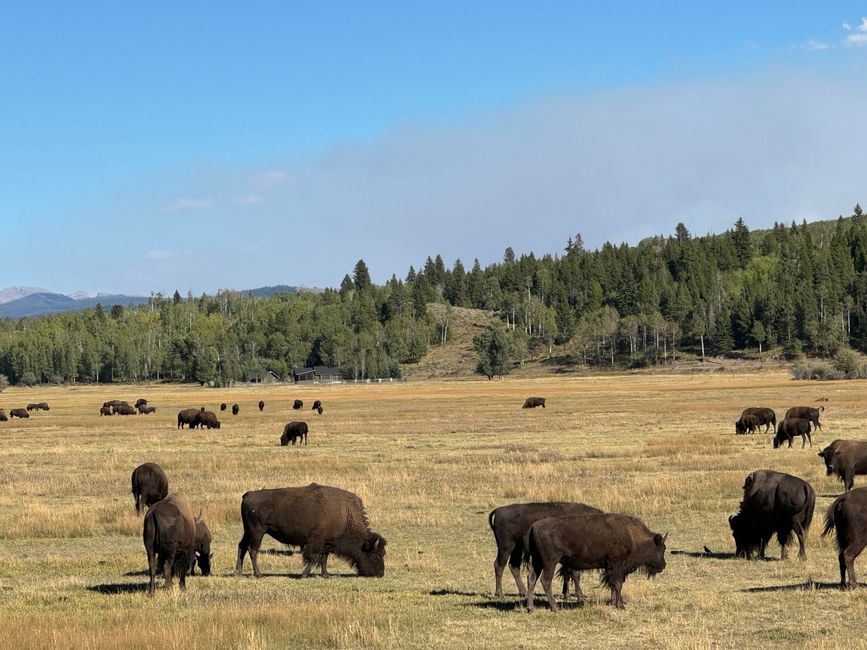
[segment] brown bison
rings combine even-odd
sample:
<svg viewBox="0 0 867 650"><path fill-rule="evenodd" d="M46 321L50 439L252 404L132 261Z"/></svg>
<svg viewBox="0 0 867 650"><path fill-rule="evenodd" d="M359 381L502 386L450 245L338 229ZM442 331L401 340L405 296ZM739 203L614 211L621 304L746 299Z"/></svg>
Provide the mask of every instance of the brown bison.
<svg viewBox="0 0 867 650"><path fill-rule="evenodd" d="M121 405L113 408L113 413L121 415L135 415L137 412L135 408L127 404L125 405Z"/></svg>
<svg viewBox="0 0 867 650"><path fill-rule="evenodd" d="M138 409L143 406L147 406L148 402L148 400L143 398L138 398L134 404L134 408Z"/></svg>
<svg viewBox="0 0 867 650"><path fill-rule="evenodd" d="M817 408L801 406L803 407L793 407L787 410L785 418L801 418L809 420L816 429L821 430L822 428L819 419L820 413L825 410L823 405Z"/></svg>
<svg viewBox="0 0 867 650"><path fill-rule="evenodd" d="M748 407L742 412L741 417L736 424L736 434L743 434L748 430L743 422L745 416L753 416L759 419L759 426L765 425L765 432L766 434L771 426L776 427L776 417L775 413L772 409L764 407Z"/></svg>
<svg viewBox="0 0 867 650"><path fill-rule="evenodd" d="M651 532L640 519L623 515L598 512L541 519L532 524L526 536L527 553L531 568L527 590L527 609L533 611L535 582L540 578L552 612L559 609L551 591L551 584L557 564L561 563L564 569L575 571L603 569L602 581L611 589L612 602L618 608L624 608L622 586L627 576L639 569L651 577L663 571L666 567L665 554L667 536Z"/></svg>
<svg viewBox="0 0 867 650"><path fill-rule="evenodd" d="M841 440L837 439L817 454L825 461L827 476L836 475L844 484L846 491L851 490L854 484L854 475L867 475L867 441Z"/></svg>
<svg viewBox="0 0 867 650"><path fill-rule="evenodd" d="M6 421L9 419L8 418L4 410L2 409L0 409L0 421Z"/></svg>
<svg viewBox="0 0 867 650"><path fill-rule="evenodd" d="M139 413L142 414L148 414L155 413L157 409L156 407L150 406L142 406L140 407L139 408Z"/></svg>
<svg viewBox="0 0 867 650"><path fill-rule="evenodd" d="M321 406L320 406L316 409L318 414L318 415L322 415L323 411L323 407Z"/></svg>
<svg viewBox="0 0 867 650"><path fill-rule="evenodd" d="M220 406L220 411L224 411L227 410L227 404L225 403L221 403Z"/></svg>
<svg viewBox="0 0 867 650"><path fill-rule="evenodd" d="M304 407L303 406L303 401L299 399L295 399L292 408L295 410L299 410Z"/></svg>
<svg viewBox="0 0 867 650"><path fill-rule="evenodd" d="M113 415L113 413L111 407L105 405L100 408L100 412L101 416L109 416Z"/></svg>
<svg viewBox="0 0 867 650"><path fill-rule="evenodd" d="M204 520L202 519L201 514L195 518L195 531L194 554L190 561L190 575L194 575L196 562L198 564L200 571L203 576L209 576L211 572L211 561L213 554L210 549L211 548L212 536Z"/></svg>
<svg viewBox="0 0 867 650"><path fill-rule="evenodd" d="M194 556L196 528L195 519L189 503L183 495L172 494L150 507L144 521L143 539L147 554L150 578L148 592L153 597L157 570L164 574L166 588L170 588L174 574L178 575L181 591L186 589L185 579Z"/></svg>
<svg viewBox="0 0 867 650"><path fill-rule="evenodd" d="M497 556L494 561L495 581L495 596L503 597L502 576L507 563L516 583L520 596L526 596L526 590L520 576L520 568L524 553L524 538L531 525L536 521L544 518L601 511L594 507L579 503L561 502L545 502L541 503L516 503L498 507L491 511L488 516L489 525L494 535L497 546ZM568 580L564 578L564 590L568 588Z"/></svg>
<svg viewBox="0 0 867 650"><path fill-rule="evenodd" d="M167 497L168 491L168 479L161 467L155 463L145 463L135 468L131 476L132 493L134 497L136 513L140 513L146 508Z"/></svg>
<svg viewBox="0 0 867 650"><path fill-rule="evenodd" d="M826 512L824 529L822 533L823 538L836 528L836 536L840 573L840 584L843 589L854 589L859 587L854 569L854 562L867 544L867 487L861 487L850 491L836 498ZM848 582L846 575L848 570Z"/></svg>
<svg viewBox="0 0 867 650"><path fill-rule="evenodd" d="M285 446L290 442L294 446L297 438L299 445L303 441L306 446L307 444L308 426L305 422L294 421L285 425L283 432L280 438L280 442L281 446Z"/></svg>
<svg viewBox="0 0 867 650"><path fill-rule="evenodd" d="M197 416L197 425L203 428L207 427L209 429L220 429L220 423L217 419L216 414L210 411L200 411Z"/></svg>
<svg viewBox="0 0 867 650"><path fill-rule="evenodd" d="M806 536L812 521L815 503L815 493L809 483L797 477L770 470L759 470L747 476L743 488L744 493L738 514L729 517L729 523L736 546L736 555L750 560L754 551L758 550L758 557L764 559L766 546L775 533L781 546L781 558L786 559L788 545L793 531L799 540L799 558L806 559Z"/></svg>
<svg viewBox="0 0 867 650"><path fill-rule="evenodd" d="M236 402L235 404L233 404L231 411L233 415L238 415L240 408L239 410L239 406Z"/></svg>
<svg viewBox="0 0 867 650"><path fill-rule="evenodd" d="M198 418L199 410L192 408L188 408L179 412L177 418L177 428L182 430L185 423L189 428L193 428L198 425Z"/></svg>
<svg viewBox="0 0 867 650"><path fill-rule="evenodd" d="M244 556L249 551L254 575L260 576L257 558L262 538L266 533L283 544L300 546L305 564L301 577L307 577L315 564L320 564L322 576L327 576L327 557L332 553L348 561L360 576L379 577L384 576L384 562L386 539L370 530L361 499L353 493L337 488L312 483L308 486L258 490L245 493L242 499L241 510L244 534L238 546L236 575L241 575Z"/></svg>
<svg viewBox="0 0 867 650"><path fill-rule="evenodd" d="M802 418L795 418L787 417L779 423L773 442L773 447L777 448L782 446L784 442L788 441L788 447L791 448L794 437L800 435L802 438L802 449L806 446L807 439L812 447L810 421Z"/></svg>
<svg viewBox="0 0 867 650"><path fill-rule="evenodd" d="M9 415L11 419L16 417L20 418L25 419L29 418L30 416L28 412L25 408L16 408L10 410Z"/></svg>
<svg viewBox="0 0 867 650"><path fill-rule="evenodd" d="M47 402L42 402L40 403L31 403L26 406L26 411L39 410L50 410Z"/></svg>
<svg viewBox="0 0 867 650"><path fill-rule="evenodd" d="M265 404L266 403L262 400L260 400L258 404L258 409L259 407L260 412L264 410Z"/></svg>
<svg viewBox="0 0 867 650"><path fill-rule="evenodd" d="M310 409L315 411L320 409L322 405L320 399L319 401L318 399L313 402L312 409Z"/></svg>
<svg viewBox="0 0 867 650"><path fill-rule="evenodd" d="M111 400L107 402L104 402L103 406L106 406L114 408L123 405L128 405L128 402L121 400Z"/></svg>
<svg viewBox="0 0 867 650"><path fill-rule="evenodd" d="M747 433L751 434L757 432L761 425L760 419L757 416L748 414L749 415L742 415L740 419L736 423L736 434L741 435Z"/></svg>
<svg viewBox="0 0 867 650"><path fill-rule="evenodd" d="M546 407L546 399L541 397L528 397L525 401L522 408L526 409L531 408L535 408L540 406L544 408Z"/></svg>

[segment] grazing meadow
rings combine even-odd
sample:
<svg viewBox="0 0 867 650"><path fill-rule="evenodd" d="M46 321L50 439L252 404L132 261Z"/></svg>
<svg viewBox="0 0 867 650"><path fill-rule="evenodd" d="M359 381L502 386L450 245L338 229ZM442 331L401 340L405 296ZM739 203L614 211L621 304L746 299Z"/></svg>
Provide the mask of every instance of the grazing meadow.
<svg viewBox="0 0 867 650"><path fill-rule="evenodd" d="M848 647L867 644L867 590L841 592L833 538L819 538L825 510L843 486L826 475L817 452L835 438L866 438L867 382L801 383L775 371L738 374L563 376L553 378L296 386L284 385L212 389L186 385L118 385L11 388L0 394L0 405L7 410L37 401L49 401L51 410L0 424L0 647L113 648L546 648L570 646L682 648L772 646ZM493 562L496 550L486 515L497 505L536 500L573 500L640 517L655 532L668 533L667 570L652 580L634 574L625 583L626 610L619 611L606 604L609 593L592 573L581 581L588 599L582 608L571 598L558 615L548 611L539 586L535 613L525 612L508 569L504 576L505 598L494 599ZM334 577L299 580L301 556L266 536L260 560L263 578L253 579L248 558L241 579L234 576L243 492L256 488L306 485L312 481L355 491L364 501L372 528L388 539L385 578L361 579L336 558L328 563ZM169 478L171 492L183 491L206 520L214 537L213 576L188 578L186 593L159 589L154 599L146 596L146 558L130 488L131 470L147 461L160 463ZM811 482L818 496L806 561L798 561L796 542L788 560L780 561L777 541L770 542L768 562L736 559L726 517L737 511L745 475L764 467L794 474ZM822 431L815 433L812 447L773 450L770 433L735 437L734 422L745 406L771 406L780 418L793 405L825 406ZM223 424L220 430L176 430L177 411L201 405L215 411ZM101 417L98 409L104 400L141 398L158 408L154 415ZM294 419L309 422L309 446L279 447L282 425ZM548 408L520 409L525 397L546 396ZM219 411L219 403L240 404L239 416ZM309 410L315 398L323 401L322 416ZM296 397L306 403L300 412L290 407ZM867 556L855 568L867 571Z"/></svg>

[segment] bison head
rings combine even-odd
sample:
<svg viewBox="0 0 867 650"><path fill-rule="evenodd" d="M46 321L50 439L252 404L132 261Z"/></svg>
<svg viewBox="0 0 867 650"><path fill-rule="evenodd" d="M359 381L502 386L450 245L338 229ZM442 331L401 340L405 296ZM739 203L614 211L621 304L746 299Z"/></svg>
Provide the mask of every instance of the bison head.
<svg viewBox="0 0 867 650"><path fill-rule="evenodd" d="M735 426L736 435L740 435L745 433L746 431L746 427L743 421L739 419L740 420L736 421Z"/></svg>
<svg viewBox="0 0 867 650"><path fill-rule="evenodd" d="M355 559L356 568L359 576L368 577L382 577L384 574L384 561L386 540L380 535L374 532L370 532L362 544L359 555Z"/></svg>
<svg viewBox="0 0 867 650"><path fill-rule="evenodd" d="M195 536L194 560L196 561L203 576L209 576L211 572L211 560L213 556L211 549L212 536L207 526L201 516L197 516L195 520L196 531Z"/></svg>
<svg viewBox="0 0 867 650"><path fill-rule="evenodd" d="M665 555L667 534L663 535L657 533L653 535L654 549L650 561L646 566L648 577L651 577L663 571L666 567Z"/></svg>
<svg viewBox="0 0 867 650"><path fill-rule="evenodd" d="M830 476L834 473L835 463L836 457L839 451L830 447L826 447L825 449L821 450L818 454L823 460L826 466L826 474Z"/></svg>
<svg viewBox="0 0 867 650"><path fill-rule="evenodd" d="M761 542L754 529L743 513L739 513L729 517L729 523L736 546L736 556L751 559L753 551L759 547Z"/></svg>

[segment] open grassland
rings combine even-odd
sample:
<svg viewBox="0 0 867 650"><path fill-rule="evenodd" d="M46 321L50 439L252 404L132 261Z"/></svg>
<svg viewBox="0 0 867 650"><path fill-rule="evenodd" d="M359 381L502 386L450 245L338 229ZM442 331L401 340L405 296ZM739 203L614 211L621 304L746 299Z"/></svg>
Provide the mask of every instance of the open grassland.
<svg viewBox="0 0 867 650"><path fill-rule="evenodd" d="M123 648L361 648L376 647L471 648L790 646L830 647L867 646L867 590L841 593L833 540L819 538L822 515L842 485L826 474L816 451L835 438L866 438L867 382L795 383L781 373L727 375L714 373L697 376L617 376L522 380L214 389L185 386L117 386L10 389L0 395L0 404L7 409L45 400L52 410L0 424L0 647ZM653 531L668 532L668 569L652 581L634 575L625 582L626 611L605 605L608 593L591 574L583 580L589 603L552 614L544 606L540 587L535 614L516 608L517 596L493 599L494 543L486 515L495 505L532 500L576 500L643 518ZM238 505L246 489L306 484L314 481L355 491L365 501L372 528L388 538L385 579L355 579L337 559L330 564L335 578L298 580L301 558L267 537L259 560L265 577L254 579L247 559L244 578L231 577L241 528ZM204 514L214 536L214 576L190 578L186 594L159 590L154 599L146 598L146 559L128 482L132 468L145 461L159 462L168 474L171 491L183 491ZM809 480L819 495L806 560L749 562L728 557L733 548L726 517L736 511L745 475L761 467L785 471ZM813 449L771 449L771 434L735 437L733 423L744 406L772 406L780 417L789 405L814 405L825 396L824 432L816 434ZM222 430L176 431L176 411L202 405L219 412ZM99 417L103 400L145 397L159 409L151 416ZM277 446L283 424L301 418L310 424L310 445L304 448ZM547 409L521 410L529 394L548 397ZM241 404L239 417L217 411L222 401ZM324 401L322 417L308 410L314 398ZM507 593L517 594L508 570L503 578ZM303 412L290 409L294 397L306 401ZM779 558L779 547L773 541L768 552ZM255 405L261 397L267 405L261 414Z"/></svg>

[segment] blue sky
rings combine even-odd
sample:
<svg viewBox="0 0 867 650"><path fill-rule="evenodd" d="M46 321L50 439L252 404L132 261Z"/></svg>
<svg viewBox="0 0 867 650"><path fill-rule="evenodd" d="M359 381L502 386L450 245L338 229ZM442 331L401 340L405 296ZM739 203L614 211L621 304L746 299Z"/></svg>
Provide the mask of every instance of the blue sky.
<svg viewBox="0 0 867 650"><path fill-rule="evenodd" d="M678 220L697 233L723 230L741 216L754 228L781 220L835 217L863 200L866 140L861 116L867 95L867 3L590 3L562 2L317 3L315 8L294 3L32 3L0 8L0 212L6 245L0 260L0 285L35 285L61 291L209 291L274 284L335 285L362 256L379 282L439 252L447 262L497 261L508 244L517 251L556 252L578 231L590 246L671 232Z"/></svg>

